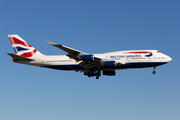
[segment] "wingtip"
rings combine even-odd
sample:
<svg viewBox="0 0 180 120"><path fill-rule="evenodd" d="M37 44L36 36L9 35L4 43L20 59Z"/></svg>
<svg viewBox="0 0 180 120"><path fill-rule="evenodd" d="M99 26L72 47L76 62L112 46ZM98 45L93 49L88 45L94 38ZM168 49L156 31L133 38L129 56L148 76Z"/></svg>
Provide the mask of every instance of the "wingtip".
<svg viewBox="0 0 180 120"><path fill-rule="evenodd" d="M52 45L56 45L56 43L50 40L47 40L48 43Z"/></svg>

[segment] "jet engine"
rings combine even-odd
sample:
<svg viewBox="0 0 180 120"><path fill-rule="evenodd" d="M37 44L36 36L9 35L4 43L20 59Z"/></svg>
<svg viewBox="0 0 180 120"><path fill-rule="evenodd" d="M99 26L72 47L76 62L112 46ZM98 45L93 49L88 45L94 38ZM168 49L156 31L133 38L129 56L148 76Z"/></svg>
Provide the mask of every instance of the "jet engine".
<svg viewBox="0 0 180 120"><path fill-rule="evenodd" d="M114 61L102 61L101 64L102 67L116 67L116 62Z"/></svg>
<svg viewBox="0 0 180 120"><path fill-rule="evenodd" d="M86 61L93 61L94 60L94 56L92 55L85 55L87 54L83 55L84 54L80 55L77 57L81 60Z"/></svg>

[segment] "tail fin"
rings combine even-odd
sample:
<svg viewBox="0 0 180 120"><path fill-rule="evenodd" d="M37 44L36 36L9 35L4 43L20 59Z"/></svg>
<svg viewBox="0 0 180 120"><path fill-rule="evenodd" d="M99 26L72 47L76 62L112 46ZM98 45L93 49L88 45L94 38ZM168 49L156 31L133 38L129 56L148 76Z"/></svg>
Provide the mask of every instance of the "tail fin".
<svg viewBox="0 0 180 120"><path fill-rule="evenodd" d="M33 57L37 55L42 55L42 54L29 44L19 36L15 34L11 35L8 35L9 38L14 49L16 53L16 55L23 56L21 57L29 58Z"/></svg>

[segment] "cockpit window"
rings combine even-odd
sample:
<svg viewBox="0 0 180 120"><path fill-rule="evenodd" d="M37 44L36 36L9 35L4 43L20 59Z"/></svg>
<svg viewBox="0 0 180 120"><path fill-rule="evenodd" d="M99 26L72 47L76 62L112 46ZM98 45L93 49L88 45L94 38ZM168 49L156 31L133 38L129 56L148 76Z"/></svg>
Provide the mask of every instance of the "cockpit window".
<svg viewBox="0 0 180 120"><path fill-rule="evenodd" d="M159 51L157 51L157 53L162 53Z"/></svg>

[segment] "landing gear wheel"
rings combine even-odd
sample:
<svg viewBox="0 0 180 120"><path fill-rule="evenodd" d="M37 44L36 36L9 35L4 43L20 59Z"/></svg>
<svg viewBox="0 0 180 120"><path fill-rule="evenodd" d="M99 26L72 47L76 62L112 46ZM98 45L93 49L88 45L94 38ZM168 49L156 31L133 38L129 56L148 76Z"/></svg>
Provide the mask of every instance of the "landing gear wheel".
<svg viewBox="0 0 180 120"><path fill-rule="evenodd" d="M156 73L155 68L156 70L156 66L154 67L153 68L153 72L151 73L155 74Z"/></svg>
<svg viewBox="0 0 180 120"><path fill-rule="evenodd" d="M96 79L99 79L99 76L96 76Z"/></svg>

